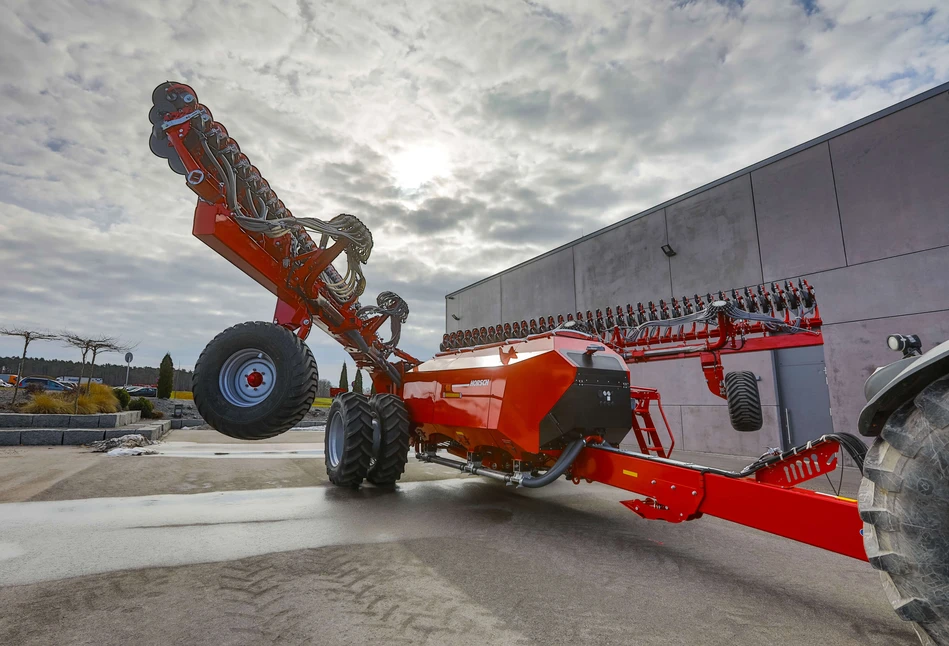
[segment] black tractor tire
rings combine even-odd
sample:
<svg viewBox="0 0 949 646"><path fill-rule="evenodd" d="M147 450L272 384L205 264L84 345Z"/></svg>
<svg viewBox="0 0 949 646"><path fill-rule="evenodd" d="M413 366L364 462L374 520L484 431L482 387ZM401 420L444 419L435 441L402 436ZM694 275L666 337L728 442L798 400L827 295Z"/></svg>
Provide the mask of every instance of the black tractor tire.
<svg viewBox="0 0 949 646"><path fill-rule="evenodd" d="M763 417L757 380L755 374L750 371L734 371L726 374L724 378L724 384L731 424L736 431L743 432L751 432L761 430L763 422Z"/></svg>
<svg viewBox="0 0 949 646"><path fill-rule="evenodd" d="M411 430L408 411L403 400L395 394L377 394L370 398L370 406L373 417L374 429L374 458L366 478L370 482L378 486L392 486L399 480L406 466L410 446Z"/></svg>
<svg viewBox="0 0 949 646"><path fill-rule="evenodd" d="M206 347L196 363L192 381L193 396L198 412L207 423L223 434L236 439L259 440L272 438L290 429L302 419L310 409L316 394L318 379L317 364L308 346L291 330L266 322L248 322L236 325L220 333ZM237 387L223 388L227 373L237 374L241 365L257 370L252 362L255 356L260 358L262 373L274 378L261 384L261 388L266 387L268 394L258 401L242 399ZM234 358L245 356L247 361Z"/></svg>
<svg viewBox="0 0 949 646"><path fill-rule="evenodd" d="M859 511L864 524L864 543L867 556L872 566L879 570L887 597L900 617L913 623L922 643L943 646L949 645L949 480L946 476L949 471L949 376L935 381L890 416L867 455L859 495Z"/></svg>
<svg viewBox="0 0 949 646"><path fill-rule="evenodd" d="M373 455L373 420L369 402L364 395L352 392L345 392L336 396L329 410L324 437L326 469L330 482L338 486L349 487L358 487L368 474Z"/></svg>

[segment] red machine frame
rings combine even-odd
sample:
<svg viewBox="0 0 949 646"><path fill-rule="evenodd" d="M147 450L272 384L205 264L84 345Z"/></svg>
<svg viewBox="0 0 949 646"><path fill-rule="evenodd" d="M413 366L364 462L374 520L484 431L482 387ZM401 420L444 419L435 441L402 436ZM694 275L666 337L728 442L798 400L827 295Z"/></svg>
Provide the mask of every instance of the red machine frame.
<svg viewBox="0 0 949 646"><path fill-rule="evenodd" d="M643 518L678 523L707 514L866 561L861 523L854 500L796 488L800 483L833 469L840 445L834 439L824 439L770 458L751 471L734 473L669 459L674 443L656 389L632 387L631 429L642 453L636 455L602 443L602 438L591 436L569 471L574 482L599 482L643 496L622 503ZM381 342L377 332L388 316L360 317L356 302L341 303L331 297L318 277L348 247L345 238L296 256L291 251L291 235L274 238L242 228L235 216L255 211L242 193L229 203L220 166L205 157L196 141L214 128L224 129L197 100L191 87L167 83L164 91L176 97L177 108L152 121L183 164L188 187L198 195L193 234L278 297L273 321L305 339L315 324L345 347L358 367L369 371L377 391L402 395L413 381L408 375L422 362ZM793 322L785 311L785 321L795 329L777 331L766 323L737 321L719 312L717 321L677 328L672 318L663 330L663 321L632 340L617 326L594 336L576 334L581 343L601 343L628 364L698 357L712 393L723 397L721 355L822 344L821 319L815 303L810 314ZM238 176L260 187L286 217L292 217L229 137L225 140ZM497 353L502 362L506 353L516 353L515 340L482 345L474 350ZM671 439L665 447L651 413L654 404ZM539 464L549 466L559 456L559 451L538 451ZM467 348L440 353L435 358L473 350ZM388 362L389 351L401 361ZM550 330L545 335L564 334Z"/></svg>

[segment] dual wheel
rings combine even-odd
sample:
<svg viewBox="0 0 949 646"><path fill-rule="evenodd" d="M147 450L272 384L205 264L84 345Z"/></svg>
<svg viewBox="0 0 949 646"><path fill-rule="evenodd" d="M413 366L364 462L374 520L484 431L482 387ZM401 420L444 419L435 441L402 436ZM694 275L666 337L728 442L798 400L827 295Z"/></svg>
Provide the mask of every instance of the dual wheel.
<svg viewBox="0 0 949 646"><path fill-rule="evenodd" d="M348 392L337 395L330 408L325 431L325 461L327 473L331 482L337 486L358 487L364 479L378 486L391 486L400 479L408 459L411 431L408 413L404 403L398 396L391 394L378 394L368 398L358 393Z"/></svg>

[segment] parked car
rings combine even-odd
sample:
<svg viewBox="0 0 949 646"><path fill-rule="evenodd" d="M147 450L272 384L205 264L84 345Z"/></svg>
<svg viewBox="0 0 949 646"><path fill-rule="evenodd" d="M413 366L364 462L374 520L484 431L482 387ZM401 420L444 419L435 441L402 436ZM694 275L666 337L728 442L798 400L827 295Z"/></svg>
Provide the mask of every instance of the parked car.
<svg viewBox="0 0 949 646"><path fill-rule="evenodd" d="M0 381L0 388L9 388L14 387L14 385L10 383L2 381Z"/></svg>
<svg viewBox="0 0 949 646"><path fill-rule="evenodd" d="M130 386L126 388L128 394L134 397L157 397L157 386Z"/></svg>
<svg viewBox="0 0 949 646"><path fill-rule="evenodd" d="M76 385L58 381L54 379L46 377L34 377L23 378L19 383L19 388L27 388L31 386L35 386L47 391L62 392L70 392L76 389Z"/></svg>

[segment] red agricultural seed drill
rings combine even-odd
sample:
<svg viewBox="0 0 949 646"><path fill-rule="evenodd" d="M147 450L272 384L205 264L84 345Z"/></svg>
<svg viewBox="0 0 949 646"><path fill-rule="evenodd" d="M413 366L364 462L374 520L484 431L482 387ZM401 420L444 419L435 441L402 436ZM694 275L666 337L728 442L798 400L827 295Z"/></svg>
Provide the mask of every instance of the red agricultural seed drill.
<svg viewBox="0 0 949 646"><path fill-rule="evenodd" d="M314 325L341 343L359 368L368 370L379 395L339 394L330 406L325 437L326 468L331 482L339 486L394 485L403 472L412 446L418 459L523 487L540 488L563 476L575 482L600 482L637 494L623 504L642 518L677 523L711 515L865 561L881 571L887 596L902 619L913 621L919 636L930 643L949 644L949 358L949 341L922 355L917 338L892 335L887 342L905 358L875 372L866 384L868 403L860 415L859 431L875 440L871 449L853 434L830 434L801 446L766 453L738 472L671 460L673 445L657 390L631 385L628 364L697 358L712 393L727 400L732 426L743 433L761 429L762 415L755 376L748 372L723 373L722 355L822 344L821 319L813 288L804 280L607 309L545 316L444 335L439 354L423 362L396 348L410 310L395 293L381 292L373 306L359 303L366 284L361 269L372 250L372 235L357 217L343 213L327 221L294 216L190 86L166 81L152 93L150 146L198 195L193 234L278 297L273 322L244 323L225 330L209 343L196 364L192 389L197 408L206 421L226 436L250 440L271 438L293 427L310 410L317 389L317 366L305 340ZM837 468L839 451L845 450L864 474L858 501L796 487ZM619 448L631 432L640 452ZM378 332L387 321L392 331L387 341Z"/></svg>

